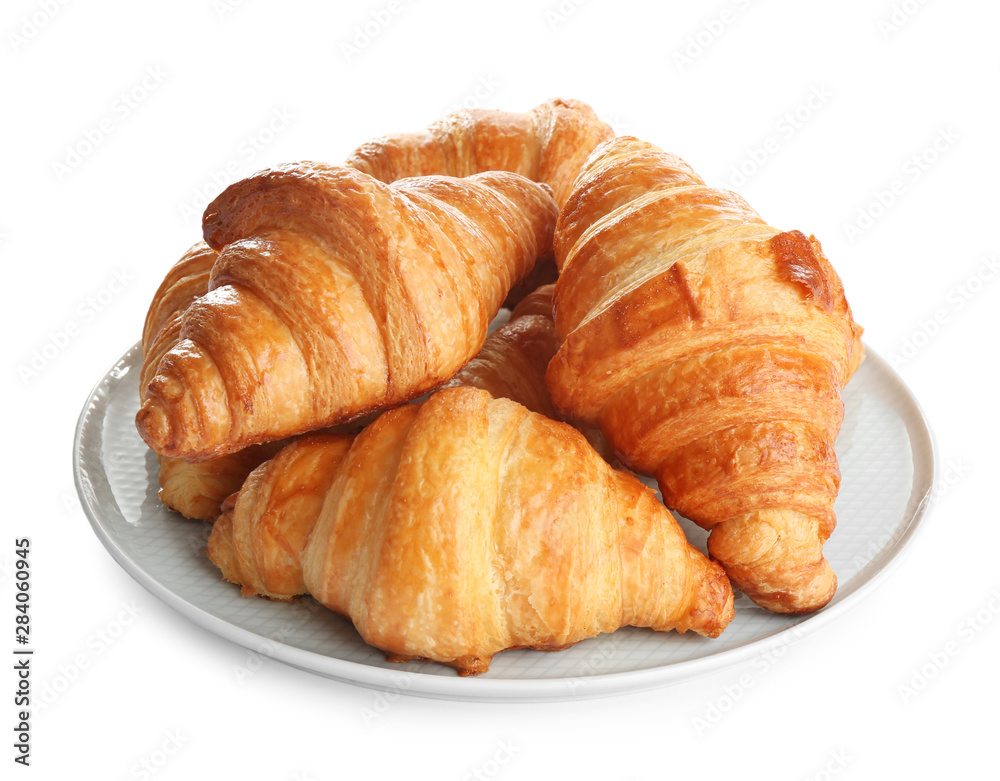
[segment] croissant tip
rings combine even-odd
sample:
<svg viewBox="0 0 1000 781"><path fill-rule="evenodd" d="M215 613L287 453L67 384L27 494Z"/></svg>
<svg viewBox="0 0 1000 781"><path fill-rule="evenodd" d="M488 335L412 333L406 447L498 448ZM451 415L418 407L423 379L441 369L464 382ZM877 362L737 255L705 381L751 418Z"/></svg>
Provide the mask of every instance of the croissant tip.
<svg viewBox="0 0 1000 781"><path fill-rule="evenodd" d="M822 559L815 568L813 578L805 584L796 583L788 589L771 591L756 591L748 586L743 591L756 605L769 611L786 615L803 615L815 612L826 606L834 597L838 585L836 576L826 560Z"/></svg>
<svg viewBox="0 0 1000 781"><path fill-rule="evenodd" d="M716 562L710 561L698 587L695 591L698 600L691 608L689 616L689 628L701 635L712 638L719 637L735 616L735 597L731 583L722 566Z"/></svg>
<svg viewBox="0 0 1000 781"><path fill-rule="evenodd" d="M135 422L140 437L153 449L157 452L166 455L171 455L175 445L173 428L170 417L165 408L154 399L146 398L136 415Z"/></svg>

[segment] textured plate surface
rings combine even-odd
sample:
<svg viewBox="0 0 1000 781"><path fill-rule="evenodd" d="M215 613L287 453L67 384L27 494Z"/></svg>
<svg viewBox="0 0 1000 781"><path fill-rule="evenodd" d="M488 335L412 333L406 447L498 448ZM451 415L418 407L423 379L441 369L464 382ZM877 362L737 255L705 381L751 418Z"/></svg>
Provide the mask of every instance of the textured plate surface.
<svg viewBox="0 0 1000 781"><path fill-rule="evenodd" d="M161 504L157 497L157 461L137 435L133 420L138 407L138 377L142 354L137 344L105 374L87 401L80 418L74 444L74 466L80 499L95 531L117 562L150 592L203 627L266 656L335 679L383 689L435 697L478 700L544 700L599 696L653 687L692 678L769 651L829 623L875 587L898 560L927 509L934 477L933 440L917 404L898 376L872 351L845 391L846 416L837 445L843 483L836 507L838 527L824 548L841 584L832 603L809 617L783 617L761 610L740 594L734 620L718 640L631 628L588 640L560 653L509 651L495 656L489 672L476 678L459 678L451 668L427 663L392 664L360 639L350 623L307 598L297 605L241 598L237 587L224 581L204 553L210 525L186 520ZM682 519L692 543L705 550L706 533Z"/></svg>

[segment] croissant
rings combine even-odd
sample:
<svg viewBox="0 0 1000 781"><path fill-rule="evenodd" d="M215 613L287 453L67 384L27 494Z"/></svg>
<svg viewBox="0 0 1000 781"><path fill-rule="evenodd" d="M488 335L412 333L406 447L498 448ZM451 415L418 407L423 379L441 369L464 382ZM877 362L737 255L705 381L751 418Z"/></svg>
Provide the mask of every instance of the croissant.
<svg viewBox="0 0 1000 781"><path fill-rule="evenodd" d="M560 347L546 374L555 405L564 415L597 425L629 468L656 477L666 504L710 531L708 548L737 586L761 606L777 612L803 613L825 605L835 592L836 578L821 550L835 525L834 502L841 481L833 445L844 415L840 391L862 358L861 329L854 321L840 281L815 238L770 227L736 194L711 189L681 160L637 139L621 136L595 149L560 217L554 242L561 271L553 303Z"/></svg>
<svg viewBox="0 0 1000 781"><path fill-rule="evenodd" d="M539 413L554 417L555 412L545 384L545 368L558 347L551 309L553 287L548 285L527 296L511 314L509 321L487 337L481 351L445 387L469 385L485 389L495 396L510 398ZM221 513L224 500L239 490L254 468L276 455L293 437L257 444L218 458L195 462L159 455L159 496L162 502L187 517L214 522ZM180 315L193 300L206 292L209 272L217 254L201 242L191 248L171 270L155 295L149 311L145 333L155 330L165 322L171 323L171 330L158 334L158 350L148 352L142 369L148 385L150 366L178 341ZM596 438L590 440L596 447L602 443ZM188 295L178 294L185 287Z"/></svg>
<svg viewBox="0 0 1000 781"><path fill-rule="evenodd" d="M591 107L579 100L550 99L526 113L481 109L460 110L432 124L423 131L388 135L363 144L350 155L346 164L387 183L414 176L439 175L463 177L482 172L496 170L513 172L550 187L560 209L573 188L573 183L587 158L596 146L614 135L611 127L599 119Z"/></svg>
<svg viewBox="0 0 1000 781"><path fill-rule="evenodd" d="M244 593L278 591L280 596L302 588L327 607L350 618L366 642L385 651L390 660L429 659L455 667L463 676L484 672L494 654L509 648L562 649L584 639L628 625L717 636L733 617L733 592L721 568L687 543L675 519L637 479L608 467L575 429L472 387L440 390L424 402L387 411L355 438L331 435L299 439L253 473L232 506L232 513L256 519L245 524L216 523L209 541L209 554L228 578L245 584ZM301 584L296 566L271 566L309 536L301 555Z"/></svg>
<svg viewBox="0 0 1000 781"><path fill-rule="evenodd" d="M162 356L146 386L136 422L140 435L158 453L191 461L213 458L254 444L352 420L366 413L408 401L444 383L482 347L489 324L509 290L549 248L557 209L545 187L509 173L492 171L463 179L424 177L387 185L351 169L303 163L262 172L230 187L208 207L204 220L205 241L220 253L212 269L209 290L183 312L178 342Z"/></svg>
<svg viewBox="0 0 1000 781"><path fill-rule="evenodd" d="M600 143L614 136L614 132L586 103L577 100L551 99L525 113L480 109L463 109L435 122L423 131L386 135L363 144L350 155L346 164L388 183L407 177L439 174L462 177L489 170L509 171L546 184L552 189L556 204L561 208L571 191L575 179L591 151ZM511 309L526 295L541 286L556 281L557 271L553 257L540 257L526 278L511 290L503 304Z"/></svg>

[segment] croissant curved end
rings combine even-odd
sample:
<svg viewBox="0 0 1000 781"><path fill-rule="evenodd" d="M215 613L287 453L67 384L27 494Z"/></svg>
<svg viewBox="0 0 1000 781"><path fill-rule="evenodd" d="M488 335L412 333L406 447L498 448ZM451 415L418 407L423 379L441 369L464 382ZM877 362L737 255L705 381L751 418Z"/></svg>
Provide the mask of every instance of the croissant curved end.
<svg viewBox="0 0 1000 781"><path fill-rule="evenodd" d="M790 615L796 615L814 612L829 603L837 590L837 578L828 562L824 559L815 566L815 570L805 585L794 585L790 591L760 592L744 591L757 605L769 611Z"/></svg>
<svg viewBox="0 0 1000 781"><path fill-rule="evenodd" d="M730 582L723 567L715 562L709 562L709 566L699 570L698 582L694 590L696 599L690 607L686 623L678 628L682 631L689 629L703 636L714 638L718 637L735 616L734 595Z"/></svg>
<svg viewBox="0 0 1000 781"><path fill-rule="evenodd" d="M140 436L146 444L159 453L170 455L176 447L174 427L172 418L167 409L158 399L147 397L143 402L135 418L136 427Z"/></svg>
<svg viewBox="0 0 1000 781"><path fill-rule="evenodd" d="M818 521L796 512L776 510L762 510L727 520L714 526L708 540L709 551L713 558L721 562L734 585L745 593L755 604L770 611L787 614L806 614L820 609L831 600L837 590L837 577L822 553L823 539L820 534Z"/></svg>

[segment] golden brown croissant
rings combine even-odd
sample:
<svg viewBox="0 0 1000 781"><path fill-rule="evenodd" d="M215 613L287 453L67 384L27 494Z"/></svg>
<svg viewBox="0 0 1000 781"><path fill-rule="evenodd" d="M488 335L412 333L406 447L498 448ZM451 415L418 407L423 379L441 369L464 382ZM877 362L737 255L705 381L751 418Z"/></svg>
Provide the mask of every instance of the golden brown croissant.
<svg viewBox="0 0 1000 781"><path fill-rule="evenodd" d="M190 460L204 460L267 441L354 419L368 412L402 403L444 383L481 348L490 322L510 288L549 248L557 209L545 187L510 173L490 172L462 179L427 177L387 185L351 169L303 163L262 172L227 189L206 211L204 226L207 244L221 251L212 270L209 292L192 303L183 314L179 342L159 360L136 419L139 434L158 453Z"/></svg>
<svg viewBox="0 0 1000 781"><path fill-rule="evenodd" d="M834 594L837 580L821 551L836 522L833 507L840 481L834 443L844 414L840 391L862 358L861 329L854 322L839 279L814 238L769 227L738 195L709 188L683 161L635 138L619 137L599 147L589 159L560 218L554 245L562 273L556 287L555 316L561 347L548 370L549 387L557 407L568 417L597 424L628 467L657 477L666 504L711 531L708 548L738 586L759 605L780 612L806 612L823 606Z"/></svg>
<svg viewBox="0 0 1000 781"><path fill-rule="evenodd" d="M603 122L587 104L576 100L551 99L526 113L476 109L461 110L435 123L424 131L389 135L365 143L352 153L345 165L368 174L387 184L403 178L418 176L441 175L462 177L491 170L509 171L549 186L559 207L572 190L572 184L591 151L601 142L614 135L610 126ZM158 291L149 312L143 334L145 346L167 321L208 290L208 274L217 254L203 242L198 242L171 271ZM517 284L526 286L528 293L554 280L529 276ZM208 261L206 267L197 261Z"/></svg>
<svg viewBox="0 0 1000 781"><path fill-rule="evenodd" d="M391 660L430 659L456 667L462 675L484 672L494 654L509 648L562 649L581 640L628 625L717 636L733 617L732 590L721 568L687 543L677 523L649 489L627 474L609 468L573 427L547 419L507 399L494 399L481 389L457 388L438 391L425 402L387 411L357 437L302 437L252 474L231 511L218 520L209 542L209 554L229 579L245 584L244 593L289 594L302 587L328 607L349 617L367 642L385 651ZM301 560L302 584L291 558L309 534ZM306 515L319 514L310 535Z"/></svg>
<svg viewBox="0 0 1000 781"><path fill-rule="evenodd" d="M558 347L551 309L553 288L550 284L527 296L511 315L509 321L488 337L481 351L446 386L471 386L485 389L493 395L512 399L539 413L552 417L556 414L545 384L545 368ZM218 458L195 462L159 455L160 501L187 517L214 522L221 513L224 500L239 490L254 469L275 455L294 438L286 438L251 446ZM190 249L168 274L151 305L147 322L166 321L168 305L176 307L178 316L168 320L173 326L169 343L165 334L158 339L160 348L155 360L178 341L180 314L193 300L207 291L208 274L216 253L202 243ZM192 295L178 296L179 280L183 280ZM191 273L202 263L202 274ZM146 361L142 367L145 375L151 362Z"/></svg>
<svg viewBox="0 0 1000 781"><path fill-rule="evenodd" d="M549 186L560 209L570 193L575 179L588 156L598 144L614 136L611 127L599 119L591 107L578 100L551 99L526 113L481 109L467 109L456 112L434 123L423 131L388 135L368 142L356 149L345 164L365 172L386 183L413 176L442 175L461 177L492 170L509 171Z"/></svg>
<svg viewBox="0 0 1000 781"><path fill-rule="evenodd" d="M551 99L525 113L480 109L460 110L434 123L422 131L387 135L363 144L352 153L345 164L365 172L386 183L413 176L436 175L465 176L489 170L510 171L549 185L560 209L572 190L573 182L590 153L599 144L615 135L610 126L599 119L591 107L579 100ZM553 258L548 256L539 259L526 278L510 291L504 305L511 309L527 294L541 286L556 281L557 271Z"/></svg>

